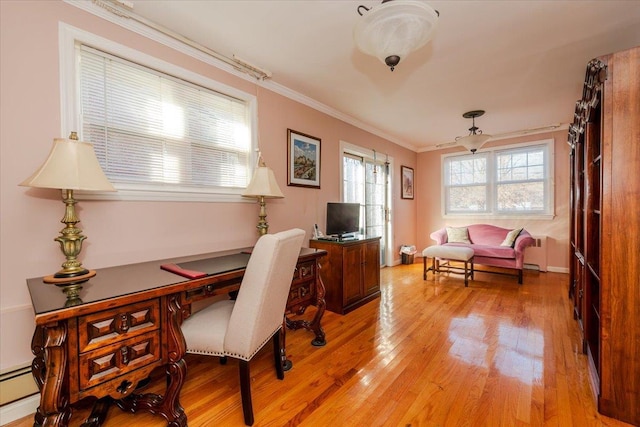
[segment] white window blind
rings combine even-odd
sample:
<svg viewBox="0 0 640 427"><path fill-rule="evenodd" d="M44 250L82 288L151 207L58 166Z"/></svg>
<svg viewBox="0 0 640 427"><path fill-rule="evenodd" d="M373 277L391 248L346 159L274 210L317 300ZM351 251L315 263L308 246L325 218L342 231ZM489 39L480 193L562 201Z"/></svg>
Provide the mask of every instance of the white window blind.
<svg viewBox="0 0 640 427"><path fill-rule="evenodd" d="M251 145L250 108L247 102L186 81L80 44L79 49L79 86L82 138L93 144L100 163L111 182L119 189L156 191L239 194L246 187L250 170Z"/></svg>

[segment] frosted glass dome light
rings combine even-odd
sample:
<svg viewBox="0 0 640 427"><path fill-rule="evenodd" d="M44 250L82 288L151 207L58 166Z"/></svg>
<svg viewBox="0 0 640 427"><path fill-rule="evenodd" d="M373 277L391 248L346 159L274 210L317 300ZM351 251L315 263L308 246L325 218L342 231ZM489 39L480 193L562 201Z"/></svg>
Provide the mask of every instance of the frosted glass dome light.
<svg viewBox="0 0 640 427"><path fill-rule="evenodd" d="M359 6L357 10L361 17L354 29L354 39L357 47L364 53L377 57L393 71L396 65L410 53L425 45L431 38L437 26L439 13L423 2L412 0L383 0L382 4L371 8Z"/></svg>

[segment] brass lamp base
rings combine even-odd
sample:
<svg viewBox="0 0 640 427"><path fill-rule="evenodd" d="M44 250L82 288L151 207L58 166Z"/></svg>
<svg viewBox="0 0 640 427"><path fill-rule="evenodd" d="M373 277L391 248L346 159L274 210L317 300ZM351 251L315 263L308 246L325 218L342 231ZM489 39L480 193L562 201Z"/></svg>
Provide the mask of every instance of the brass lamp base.
<svg viewBox="0 0 640 427"><path fill-rule="evenodd" d="M70 277L57 277L57 274L44 277L43 280L45 283L54 284L57 286L65 286L69 285L82 283L87 281L96 275L96 270L88 270L86 274L79 275Z"/></svg>
<svg viewBox="0 0 640 427"><path fill-rule="evenodd" d="M96 270L88 270L88 273L71 277L56 277L58 274L47 276L43 278L43 282L49 284L53 284L61 288L66 295L67 299L65 306L66 307L77 305L82 303L79 293L82 288L82 284L96 275Z"/></svg>

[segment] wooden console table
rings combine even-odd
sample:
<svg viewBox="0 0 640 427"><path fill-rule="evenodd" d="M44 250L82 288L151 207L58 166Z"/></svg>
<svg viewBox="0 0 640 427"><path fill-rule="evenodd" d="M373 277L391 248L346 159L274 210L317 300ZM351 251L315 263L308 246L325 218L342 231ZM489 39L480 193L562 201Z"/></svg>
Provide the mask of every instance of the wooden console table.
<svg viewBox="0 0 640 427"><path fill-rule="evenodd" d="M327 251L328 255L321 260L321 273L323 282L326 287L326 299L327 309L338 314L345 314L380 296L380 237L364 237L346 241L309 240L309 246Z"/></svg>
<svg viewBox="0 0 640 427"><path fill-rule="evenodd" d="M27 283L35 312L36 326L32 342L32 372L41 394L40 405L34 417L34 426L67 426L71 417L71 405L85 397L94 396L105 402L114 400L121 409L131 412L146 410L163 416L171 427L187 426L187 417L179 401L179 394L186 377L186 364L184 360L186 345L180 326L183 320L190 315L191 304L196 301L238 290L244 274L244 267L191 280L161 269L160 265L166 263L180 263L237 254L242 250L235 250L188 257L135 264L97 270L97 275L84 283L78 298L70 302L58 287L43 283L42 278L27 279ZM326 255L326 251L303 248L298 259L287 305L287 313L302 315L310 304L318 307L311 321L286 319L286 325L291 329L305 328L316 334L312 344L318 346L325 345L325 334L320 324L325 308L325 289L318 271L320 258ZM147 379L153 370L163 366L168 377L165 395L135 393L137 384ZM86 425L99 425L104 419L104 405L98 404Z"/></svg>

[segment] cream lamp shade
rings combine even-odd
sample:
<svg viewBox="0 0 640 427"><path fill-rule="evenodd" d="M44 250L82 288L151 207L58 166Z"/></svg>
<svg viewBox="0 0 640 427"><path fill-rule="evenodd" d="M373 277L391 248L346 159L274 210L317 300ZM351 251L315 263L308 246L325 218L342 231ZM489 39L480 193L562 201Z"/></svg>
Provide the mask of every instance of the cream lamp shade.
<svg viewBox="0 0 640 427"><path fill-rule="evenodd" d="M260 206L259 216L259 220L256 227L260 235L268 234L268 224L266 220L266 198L283 198L284 196L279 187L275 179L273 171L266 166L260 155L259 157L258 166L255 171L251 181L243 194L244 197L253 197L257 198Z"/></svg>
<svg viewBox="0 0 640 427"><path fill-rule="evenodd" d="M243 196L248 197L282 198L284 197L275 179L273 171L264 164L257 168L248 187L243 194Z"/></svg>
<svg viewBox="0 0 640 427"><path fill-rule="evenodd" d="M63 190L62 200L65 205L65 213L61 221L65 226L60 232L60 236L55 239L59 243L66 260L62 265L62 269L53 275L44 277L42 281L61 287L67 296L67 305L75 305L81 303L79 295L83 283L96 274L95 270L89 270L83 267L78 257L82 248L82 244L86 237L76 225L81 220L76 216L75 206L77 202L73 194L74 190L97 191L116 191L103 172L93 149L92 144L78 141L76 133L72 132L69 139L56 138L48 157L42 165L28 178L18 185L31 187L59 189Z"/></svg>
<svg viewBox="0 0 640 427"><path fill-rule="evenodd" d="M70 139L56 138L48 157L42 165L28 178L18 185L41 188L49 188L75 190L104 191L116 191L105 175L94 152L92 144Z"/></svg>

